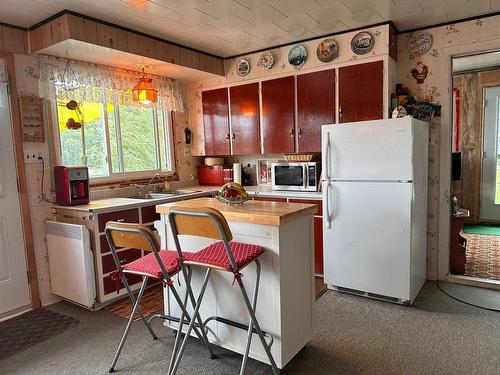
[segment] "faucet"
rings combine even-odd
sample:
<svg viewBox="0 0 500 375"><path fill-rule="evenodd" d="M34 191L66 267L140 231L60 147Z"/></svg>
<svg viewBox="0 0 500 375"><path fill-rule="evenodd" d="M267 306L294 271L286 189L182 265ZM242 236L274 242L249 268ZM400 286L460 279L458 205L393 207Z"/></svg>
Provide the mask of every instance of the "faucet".
<svg viewBox="0 0 500 375"><path fill-rule="evenodd" d="M155 180L159 180L161 179L161 175L159 173L155 173L151 178L149 181L146 186L146 190L148 194L152 192L151 190L150 192L150 187L151 183Z"/></svg>
<svg viewBox="0 0 500 375"><path fill-rule="evenodd" d="M142 194L142 190L141 186L136 183L135 183L131 185L132 187L136 188L137 195L141 195Z"/></svg>

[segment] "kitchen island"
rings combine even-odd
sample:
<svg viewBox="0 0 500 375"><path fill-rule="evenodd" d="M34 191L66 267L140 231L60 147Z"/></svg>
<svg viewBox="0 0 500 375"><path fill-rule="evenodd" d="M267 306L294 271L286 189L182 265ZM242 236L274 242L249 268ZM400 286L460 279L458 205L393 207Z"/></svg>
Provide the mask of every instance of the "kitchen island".
<svg viewBox="0 0 500 375"><path fill-rule="evenodd" d="M157 212L161 214L162 228L166 228L160 232L162 248L175 249L167 218L169 210L174 206L201 207L209 207L219 210L227 220L235 241L263 246L266 251L259 259L262 267L256 314L262 329L272 335L274 340L271 350L278 367L283 368L307 343L313 335L313 305L315 297L314 286L314 238L313 217L317 206L308 204L256 201L249 201L240 206L228 206L212 198L200 198L187 201L157 205ZM205 319L212 316L218 316L234 320L246 325L249 317L237 285L233 285L233 274L217 271L212 274L200 311L201 317ZM212 343L242 354L246 340L246 331L212 320L208 323L209 339ZM180 236L183 251L197 251L215 241L208 239L203 239L190 236ZM254 335L249 356L262 362L269 363L259 339ZM249 294L252 293L255 277L255 264L253 263L242 270L244 284ZM170 315L180 316L180 310L173 299L168 297L168 289L165 289L165 312ZM194 267L192 285L195 295L200 290L204 270ZM175 284L181 293L185 292L182 276L176 275L180 283ZM176 328L177 324L171 323L171 328Z"/></svg>

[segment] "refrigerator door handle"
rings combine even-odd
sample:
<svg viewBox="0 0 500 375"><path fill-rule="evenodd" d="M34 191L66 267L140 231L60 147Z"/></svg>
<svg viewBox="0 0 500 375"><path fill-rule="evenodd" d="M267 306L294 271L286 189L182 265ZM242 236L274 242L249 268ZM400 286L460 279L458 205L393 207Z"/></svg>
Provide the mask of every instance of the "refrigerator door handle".
<svg viewBox="0 0 500 375"><path fill-rule="evenodd" d="M333 218L333 215L331 214L330 205L330 196L331 182L327 182L326 184L325 201L326 214L325 219L325 228L327 229L331 229L331 222Z"/></svg>
<svg viewBox="0 0 500 375"><path fill-rule="evenodd" d="M328 131L327 136L327 140L325 156L325 174L326 180L330 180L331 179L330 168L330 161L331 163L330 155L331 147L330 134Z"/></svg>

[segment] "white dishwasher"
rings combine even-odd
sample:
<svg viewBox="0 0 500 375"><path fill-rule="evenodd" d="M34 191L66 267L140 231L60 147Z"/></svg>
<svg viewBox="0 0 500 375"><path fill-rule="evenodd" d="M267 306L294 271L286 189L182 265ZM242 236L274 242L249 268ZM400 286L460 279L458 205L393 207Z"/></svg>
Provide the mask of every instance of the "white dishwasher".
<svg viewBox="0 0 500 375"><path fill-rule="evenodd" d="M52 292L57 295L87 308L92 308L96 300L96 294L94 272L93 254L91 249L89 231L84 225L80 225L50 221L46 221L46 228L49 266Z"/></svg>

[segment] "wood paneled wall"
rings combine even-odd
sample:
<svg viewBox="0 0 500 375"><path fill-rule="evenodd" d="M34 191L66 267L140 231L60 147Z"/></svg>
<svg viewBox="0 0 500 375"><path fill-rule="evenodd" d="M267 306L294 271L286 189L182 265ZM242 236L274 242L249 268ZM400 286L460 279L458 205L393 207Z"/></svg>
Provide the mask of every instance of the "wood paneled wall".
<svg viewBox="0 0 500 375"><path fill-rule="evenodd" d="M27 32L23 30L11 27L4 25L0 25L0 51L4 51L13 53L24 54L28 54Z"/></svg>
<svg viewBox="0 0 500 375"><path fill-rule="evenodd" d="M60 42L71 39L101 46L182 66L224 76L224 62L221 58L169 43L155 38L149 37L90 19L71 14L65 14L34 29L29 32L29 52L34 53Z"/></svg>

